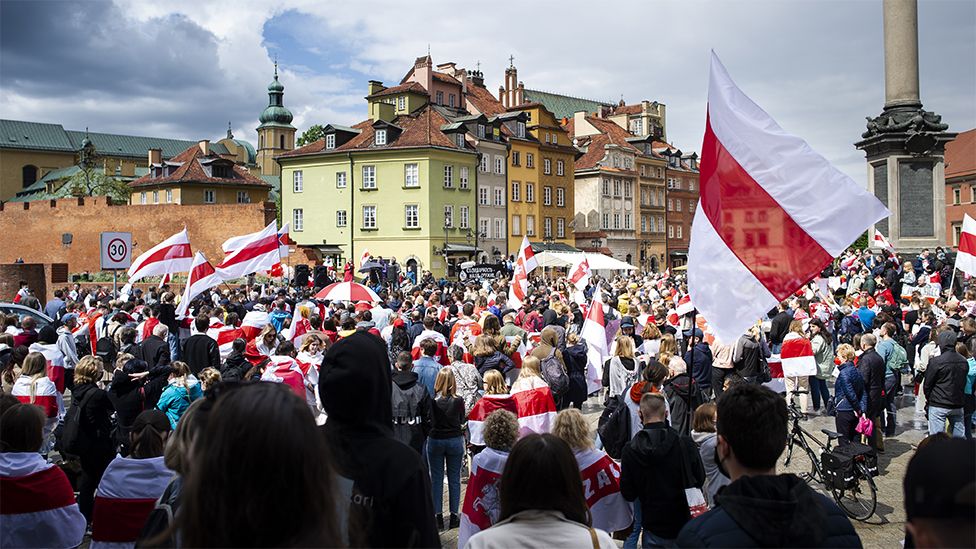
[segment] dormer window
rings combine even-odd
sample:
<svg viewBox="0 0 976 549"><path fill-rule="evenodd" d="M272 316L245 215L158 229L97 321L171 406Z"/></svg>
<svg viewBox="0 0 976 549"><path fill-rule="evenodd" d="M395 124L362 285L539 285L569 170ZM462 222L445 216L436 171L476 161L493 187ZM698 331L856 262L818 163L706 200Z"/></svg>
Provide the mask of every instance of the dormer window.
<svg viewBox="0 0 976 549"><path fill-rule="evenodd" d="M458 133L457 135L456 133L456 138L457 146L461 148L465 148L465 137L464 133Z"/></svg>
<svg viewBox="0 0 976 549"><path fill-rule="evenodd" d="M212 165L212 171L213 177L218 178L230 178L230 167L225 165Z"/></svg>
<svg viewBox="0 0 976 549"><path fill-rule="evenodd" d="M375 145L379 146L387 144L387 129L377 129L375 135Z"/></svg>
<svg viewBox="0 0 976 549"><path fill-rule="evenodd" d="M517 137L521 138L525 138L526 127L524 122L520 121L517 124Z"/></svg>
<svg viewBox="0 0 976 549"><path fill-rule="evenodd" d="M327 134L325 137L325 148L330 150L335 148L335 134Z"/></svg>
<svg viewBox="0 0 976 549"><path fill-rule="evenodd" d="M478 136L480 138L484 138L485 136L485 127L483 124L479 124L477 128Z"/></svg>
<svg viewBox="0 0 976 549"><path fill-rule="evenodd" d="M398 96L397 99L397 110L402 111L406 110L405 96Z"/></svg>

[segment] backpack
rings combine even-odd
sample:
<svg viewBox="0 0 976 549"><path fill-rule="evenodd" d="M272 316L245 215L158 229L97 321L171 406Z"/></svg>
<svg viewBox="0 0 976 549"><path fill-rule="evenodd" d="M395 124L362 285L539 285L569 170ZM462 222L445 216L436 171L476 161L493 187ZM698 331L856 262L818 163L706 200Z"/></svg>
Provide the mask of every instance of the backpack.
<svg viewBox="0 0 976 549"><path fill-rule="evenodd" d="M101 357L103 364L110 365L114 365L118 352L116 345L112 338L107 336L103 336L96 341L95 356Z"/></svg>
<svg viewBox="0 0 976 549"><path fill-rule="evenodd" d="M886 364L887 372L900 375L903 369L906 368L908 363L906 350L899 344L893 341L893 349Z"/></svg>
<svg viewBox="0 0 976 549"><path fill-rule="evenodd" d="M60 434L59 449L62 452L73 455L80 455L85 449L81 429L82 412L85 406L95 392L95 389L90 389L81 400L73 400L72 404L66 414Z"/></svg>
<svg viewBox="0 0 976 549"><path fill-rule="evenodd" d="M557 395L561 395L568 389L569 381L568 375L556 355L556 348L548 356L542 359L541 364L541 371L543 378L548 384L553 394Z"/></svg>
<svg viewBox="0 0 976 549"><path fill-rule="evenodd" d="M620 459L624 446L631 440L631 426L630 411L623 396L615 396L608 399L605 408L600 417L597 430L606 451L609 456L615 459Z"/></svg>
<svg viewBox="0 0 976 549"><path fill-rule="evenodd" d="M424 386L418 382L408 390L404 390L396 383L392 381L392 409L394 438L399 441L418 450L422 447L424 437L422 420L420 416L419 405L425 394L426 390Z"/></svg>

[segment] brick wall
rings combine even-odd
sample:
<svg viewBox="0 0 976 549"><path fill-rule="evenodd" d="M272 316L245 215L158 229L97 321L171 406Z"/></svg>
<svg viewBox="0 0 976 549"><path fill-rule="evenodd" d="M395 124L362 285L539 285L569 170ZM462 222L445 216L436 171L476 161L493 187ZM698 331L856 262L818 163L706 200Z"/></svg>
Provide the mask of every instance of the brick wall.
<svg viewBox="0 0 976 549"><path fill-rule="evenodd" d="M20 281L25 281L34 292L43 305L46 301L46 293L47 289L45 271L45 265L33 263L16 264L10 263L8 264L0 264L0 301L12 302L20 287Z"/></svg>
<svg viewBox="0 0 976 549"><path fill-rule="evenodd" d="M215 264L222 256L221 243L229 237L259 231L273 220L276 214L274 204L269 202L246 204L129 206L111 204L103 197L90 197L83 199L46 200L24 203L0 203L0 262L11 263L19 257L26 263L68 263L70 273L100 270L99 234L106 231L132 232L134 258L186 226L194 251L202 251ZM62 245L63 233L72 233L72 244Z"/></svg>

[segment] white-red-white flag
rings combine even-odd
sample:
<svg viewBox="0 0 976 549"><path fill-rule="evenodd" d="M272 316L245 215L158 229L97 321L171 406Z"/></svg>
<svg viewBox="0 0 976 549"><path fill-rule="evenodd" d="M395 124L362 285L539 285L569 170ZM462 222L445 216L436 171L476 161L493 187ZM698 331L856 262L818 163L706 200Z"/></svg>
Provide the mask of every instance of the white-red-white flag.
<svg viewBox="0 0 976 549"><path fill-rule="evenodd" d="M133 545L138 540L143 527L156 502L176 473L166 467L162 456L142 459L118 456L112 461L105 471L96 489L92 521L91 548L96 549L103 548L107 549L120 547L126 544Z"/></svg>
<svg viewBox="0 0 976 549"><path fill-rule="evenodd" d="M584 254L579 261L571 268L569 276L569 282L573 284L578 290L582 291L588 285L591 275L591 270L588 261Z"/></svg>
<svg viewBox="0 0 976 549"><path fill-rule="evenodd" d="M872 239L872 247L884 249L894 252L894 248L893 247L885 236L878 230L874 228Z"/></svg>
<svg viewBox="0 0 976 549"><path fill-rule="evenodd" d="M268 313L262 310L253 310L247 312L241 323L241 329L245 340L250 341L257 337L260 333L270 322L270 317Z"/></svg>
<svg viewBox="0 0 976 549"><path fill-rule="evenodd" d="M305 302L300 304L296 304L294 308L292 320L287 337L295 344L296 348L300 346L304 335L312 330L311 324L309 318L314 310L312 302Z"/></svg>
<svg viewBox="0 0 976 549"><path fill-rule="evenodd" d="M804 140L786 133L771 117L739 90L713 51L708 98L708 109L700 166L700 199L692 226L688 266L689 289L696 308L705 316L722 341L736 341L759 317L815 276L870 226L891 214L879 200L811 149ZM766 213L764 223L744 225L757 211ZM768 238L746 239L746 229L764 232Z"/></svg>
<svg viewBox="0 0 976 549"><path fill-rule="evenodd" d="M810 340L796 334L788 334L783 342L780 354L782 368L784 377L796 377L814 375L817 373L817 365Z"/></svg>
<svg viewBox="0 0 976 549"><path fill-rule="evenodd" d="M458 533L457 547L463 548L471 536L490 527L499 520L501 508L498 488L502 472L509 454L490 448L485 448L472 459L471 472L467 484Z"/></svg>
<svg viewBox="0 0 976 549"><path fill-rule="evenodd" d="M206 334L216 341L218 345L220 354L222 360L227 358L233 351L233 341L239 338L246 339L243 330L235 326L221 325L217 326L211 325Z"/></svg>
<svg viewBox="0 0 976 549"><path fill-rule="evenodd" d="M965 213L959 240L955 264L955 268L971 276L976 276L976 220Z"/></svg>
<svg viewBox="0 0 976 549"><path fill-rule="evenodd" d="M543 387L527 390L509 395L486 395L476 403L469 415L468 424L471 444L484 446L483 426L484 420L493 412L499 409L505 409L515 414L518 418L520 437L532 433L548 433L555 419L556 411L552 393L548 387Z"/></svg>
<svg viewBox="0 0 976 549"><path fill-rule="evenodd" d="M602 374L604 361L609 352L607 342L606 325L601 297L601 293L598 288L594 293L586 314L580 335L587 344L587 394L597 391L602 387Z"/></svg>
<svg viewBox="0 0 976 549"><path fill-rule="evenodd" d="M684 316L693 312L695 308L691 300L690 295L686 294L679 299L675 311L678 316Z"/></svg>
<svg viewBox="0 0 976 549"><path fill-rule="evenodd" d="M630 525L633 519L633 505L625 500L620 492L620 466L602 450L578 450L575 455L580 471L585 498L591 513L593 527L609 532L619 531Z"/></svg>
<svg viewBox="0 0 976 549"><path fill-rule="evenodd" d="M148 276L157 276L188 271L191 267L193 258L186 228L173 235L142 254L133 261L128 271L128 285Z"/></svg>
<svg viewBox="0 0 976 549"><path fill-rule="evenodd" d="M198 251L195 255L192 266L188 275L186 285L180 302L176 309L176 318L181 319L186 317L190 302L196 297L205 291L215 286L219 285L222 281L220 276L215 269L206 258L202 252Z"/></svg>
<svg viewBox="0 0 976 549"><path fill-rule="evenodd" d="M224 245L227 253L227 244L233 242L236 247L226 254L222 263L215 268L222 280L229 280L243 277L252 273L269 270L273 268L275 264L280 263L280 245L277 225L274 221L261 231L226 241Z"/></svg>
<svg viewBox="0 0 976 549"><path fill-rule="evenodd" d="M523 236L523 240L520 246L519 253L513 268L513 277L509 287L509 295L508 304L513 308L517 309L522 306L528 292L528 276L538 265L527 236Z"/></svg>
<svg viewBox="0 0 976 549"><path fill-rule="evenodd" d="M360 258L359 265L361 269L368 261L370 257L370 252L366 249L364 248Z"/></svg>
<svg viewBox="0 0 976 549"><path fill-rule="evenodd" d="M0 455L0 492L4 503L0 508L1 539L5 547L78 547L83 540L87 523L77 504L71 484L62 469L49 462L38 452L5 452Z"/></svg>

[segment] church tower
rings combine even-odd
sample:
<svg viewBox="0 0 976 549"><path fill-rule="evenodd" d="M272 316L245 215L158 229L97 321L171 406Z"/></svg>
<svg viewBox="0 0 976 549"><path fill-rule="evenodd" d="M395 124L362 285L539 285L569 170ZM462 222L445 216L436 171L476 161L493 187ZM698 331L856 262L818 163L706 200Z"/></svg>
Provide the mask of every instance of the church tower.
<svg viewBox="0 0 976 549"><path fill-rule="evenodd" d="M294 115L283 105L283 94L284 86L278 81L277 62L275 62L274 79L268 86L269 104L259 117L260 124L257 129L258 137L257 165L262 175L280 175L280 168L274 157L290 150L294 149L296 129L291 123Z"/></svg>

